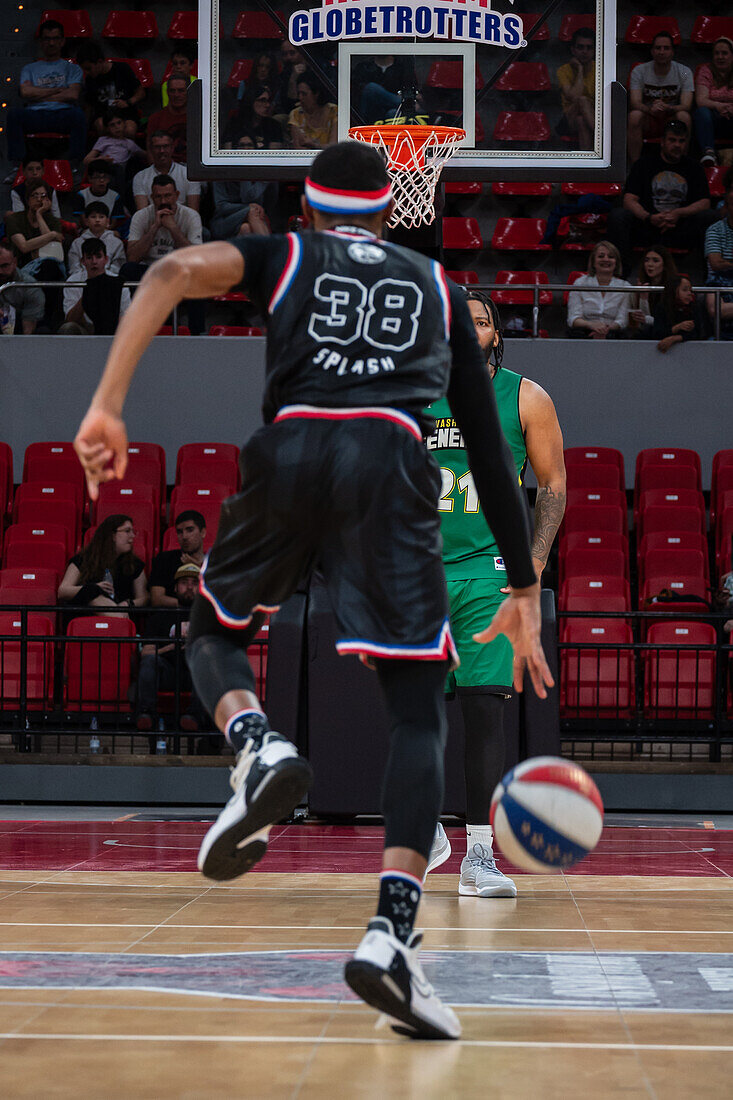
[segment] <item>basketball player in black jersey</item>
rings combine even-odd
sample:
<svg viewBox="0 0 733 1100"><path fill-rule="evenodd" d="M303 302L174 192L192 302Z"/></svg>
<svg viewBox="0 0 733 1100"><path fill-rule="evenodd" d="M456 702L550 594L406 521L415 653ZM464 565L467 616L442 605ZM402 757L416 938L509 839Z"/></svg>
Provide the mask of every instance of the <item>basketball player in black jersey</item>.
<svg viewBox="0 0 733 1100"><path fill-rule="evenodd" d="M183 299L213 296L244 286L269 315L263 426L241 450L242 491L224 502L217 540L202 570L199 595L192 609L187 655L198 694L238 755L231 779L234 794L202 842L198 866L208 878L230 879L250 869L265 854L270 826L289 814L310 789L311 768L286 738L271 730L256 695L245 648L267 612L276 609L317 561L323 571L339 629L338 651L357 654L374 666L391 715L392 736L383 789L385 849L377 912L345 974L356 994L392 1018L399 1031L413 1037L458 1038L461 1024L426 981L416 954L422 936L413 927L442 798L446 723L442 688L454 659L438 519L439 471L421 440L430 423L421 410L446 392L464 439L483 510L505 560L511 594L479 639L487 642L503 631L518 655L517 688L526 662L539 696L553 682L541 648L539 597L519 490L498 421L495 399L462 291L447 282L440 264L380 239L393 205L382 158L369 147L347 141L320 152L306 182L304 208L316 230L300 236L249 237L178 250L151 266L119 327L105 369L75 442L93 500L100 482L124 475L128 444L121 411L137 362L171 310Z"/></svg>

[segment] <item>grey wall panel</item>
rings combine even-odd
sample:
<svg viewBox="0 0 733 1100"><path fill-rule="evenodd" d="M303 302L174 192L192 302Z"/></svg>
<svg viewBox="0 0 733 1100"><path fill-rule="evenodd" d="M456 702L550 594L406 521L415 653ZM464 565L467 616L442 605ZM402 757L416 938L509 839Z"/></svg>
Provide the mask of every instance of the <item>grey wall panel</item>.
<svg viewBox="0 0 733 1100"><path fill-rule="evenodd" d="M628 485L632 485L636 453L645 446L693 447L702 455L704 487L709 488L712 457L716 450L733 446L733 345L724 343L688 343L662 356L653 342L616 342L549 340L509 340L505 356L506 365L540 382L556 402L567 446L592 444L619 447L625 455ZM171 482L176 451L181 442L206 439L240 444L259 426L264 365L264 338L159 337L144 357L131 390L126 415L131 438L161 441L168 453L168 477ZM13 445L18 481L24 447L34 440L72 437L102 369L110 340L103 337L21 337L0 340L0 438Z"/></svg>

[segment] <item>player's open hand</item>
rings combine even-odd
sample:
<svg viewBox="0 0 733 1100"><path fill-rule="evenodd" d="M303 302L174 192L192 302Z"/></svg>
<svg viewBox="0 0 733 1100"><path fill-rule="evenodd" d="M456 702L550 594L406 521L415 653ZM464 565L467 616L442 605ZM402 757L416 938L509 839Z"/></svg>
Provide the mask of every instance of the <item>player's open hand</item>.
<svg viewBox="0 0 733 1100"><path fill-rule="evenodd" d="M536 694L541 698L547 698L546 687L554 687L554 681L546 660L540 640L541 618L539 598L540 589L538 585L530 589L522 590L522 594L513 594L501 604L488 628L473 636L476 642L487 644L503 633L511 643L514 653L513 677L515 690L522 693L525 666L529 672Z"/></svg>
<svg viewBox="0 0 733 1100"><path fill-rule="evenodd" d="M84 418L74 441L74 448L79 458L85 474L90 500L97 501L99 494L99 484L118 478L124 477L128 459L127 447L128 443L126 429L123 421L113 414L100 409L91 408Z"/></svg>

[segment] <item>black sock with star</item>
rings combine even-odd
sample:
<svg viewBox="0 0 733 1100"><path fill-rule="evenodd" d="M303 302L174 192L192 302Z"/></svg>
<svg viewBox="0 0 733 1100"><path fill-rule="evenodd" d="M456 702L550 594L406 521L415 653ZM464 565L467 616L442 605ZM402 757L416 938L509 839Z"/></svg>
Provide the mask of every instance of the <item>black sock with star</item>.
<svg viewBox="0 0 733 1100"><path fill-rule="evenodd" d="M391 920L396 937L406 944L413 930L422 891L422 884L419 879L405 872L390 869L382 872L380 879L380 889L377 915Z"/></svg>

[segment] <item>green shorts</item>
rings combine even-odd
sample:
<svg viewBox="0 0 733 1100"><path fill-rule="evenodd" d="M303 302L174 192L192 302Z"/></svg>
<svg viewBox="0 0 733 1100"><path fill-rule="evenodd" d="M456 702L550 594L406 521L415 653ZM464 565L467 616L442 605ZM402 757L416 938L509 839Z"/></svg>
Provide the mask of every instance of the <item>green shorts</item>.
<svg viewBox="0 0 733 1100"><path fill-rule="evenodd" d="M499 590L508 584L506 574L503 570L497 577L465 580L448 580L451 629L461 663L459 667L448 675L445 692L452 695L456 690L481 688L488 693L511 695L513 676L513 652L511 644L503 634L487 645L474 642L472 635L488 627L497 609L507 596Z"/></svg>

